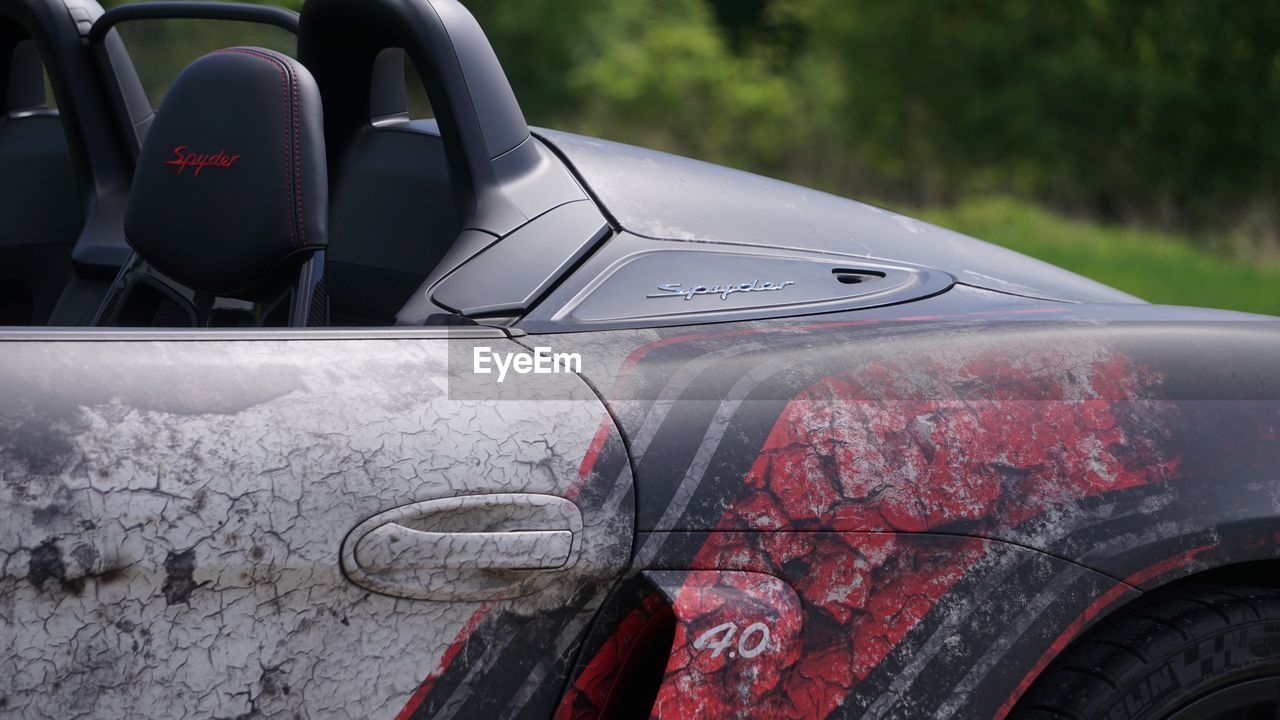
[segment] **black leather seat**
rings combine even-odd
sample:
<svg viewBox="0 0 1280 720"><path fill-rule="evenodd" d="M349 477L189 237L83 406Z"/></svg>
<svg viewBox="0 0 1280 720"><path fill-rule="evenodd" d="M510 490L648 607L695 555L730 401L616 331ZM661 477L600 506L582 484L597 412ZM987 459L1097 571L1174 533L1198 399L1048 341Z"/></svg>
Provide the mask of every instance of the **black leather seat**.
<svg viewBox="0 0 1280 720"><path fill-rule="evenodd" d="M371 78L354 75L327 79L334 83L348 81L359 87L349 94L370 98L369 114L347 146L335 168L332 241L328 252L333 324L348 326L393 325L397 314L440 261L463 228L457 189L451 176L440 131L434 120L411 120L408 112L404 50L390 49L380 53Z"/></svg>
<svg viewBox="0 0 1280 720"><path fill-rule="evenodd" d="M179 76L162 103L140 154L125 223L125 235L135 252L109 295L96 324L132 326L302 326L327 324L327 302L324 290L324 253L328 239L328 194L322 104L315 82L303 66L284 55L259 48L228 48L198 59Z"/></svg>
<svg viewBox="0 0 1280 720"><path fill-rule="evenodd" d="M70 255L83 225L81 199L63 125L56 110L47 107L43 65L33 42L6 28L0 28L0 76L8 80L2 97L6 103L0 115L0 325L42 325L47 322L72 272Z"/></svg>

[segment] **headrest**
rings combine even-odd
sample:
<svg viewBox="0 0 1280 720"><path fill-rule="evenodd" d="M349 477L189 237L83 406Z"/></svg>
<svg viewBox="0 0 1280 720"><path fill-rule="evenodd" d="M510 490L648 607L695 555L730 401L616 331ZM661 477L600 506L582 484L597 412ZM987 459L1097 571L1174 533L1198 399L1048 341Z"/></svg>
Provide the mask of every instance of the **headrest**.
<svg viewBox="0 0 1280 720"><path fill-rule="evenodd" d="M287 56L261 48L241 47L219 50L195 61L179 76L167 94L149 130L139 158L125 223L126 238L137 253L155 268L186 287L220 296L241 297L271 290L277 282L289 282L288 272L327 243L328 189L322 105L317 85L307 69Z"/></svg>

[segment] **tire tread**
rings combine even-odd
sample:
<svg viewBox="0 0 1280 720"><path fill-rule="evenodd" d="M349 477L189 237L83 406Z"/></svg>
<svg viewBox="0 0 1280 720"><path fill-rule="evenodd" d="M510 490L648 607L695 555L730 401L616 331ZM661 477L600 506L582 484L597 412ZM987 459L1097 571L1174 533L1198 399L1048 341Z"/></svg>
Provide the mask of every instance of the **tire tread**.
<svg viewBox="0 0 1280 720"><path fill-rule="evenodd" d="M1046 720L1050 718L1090 719L1104 717L1107 710L1133 682L1140 680L1154 665L1191 644L1239 624L1272 621L1280 622L1280 589L1245 587L1190 586L1173 592L1141 598L1131 606L1099 622L1067 648L1031 686L1010 715L1014 720Z"/></svg>

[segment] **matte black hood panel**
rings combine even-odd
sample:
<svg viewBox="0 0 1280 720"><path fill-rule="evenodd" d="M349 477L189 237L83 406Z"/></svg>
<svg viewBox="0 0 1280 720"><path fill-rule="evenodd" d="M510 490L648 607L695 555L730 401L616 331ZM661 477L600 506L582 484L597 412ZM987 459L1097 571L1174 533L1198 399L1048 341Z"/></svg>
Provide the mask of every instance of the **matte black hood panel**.
<svg viewBox="0 0 1280 720"><path fill-rule="evenodd" d="M616 222L630 233L661 240L716 242L857 256L875 260L909 264L948 272L962 283L991 290L1039 298L1076 302L1141 303L1137 298L1065 270L989 243L868 205L799 186L695 160L618 143L554 131L536 131L565 156Z"/></svg>

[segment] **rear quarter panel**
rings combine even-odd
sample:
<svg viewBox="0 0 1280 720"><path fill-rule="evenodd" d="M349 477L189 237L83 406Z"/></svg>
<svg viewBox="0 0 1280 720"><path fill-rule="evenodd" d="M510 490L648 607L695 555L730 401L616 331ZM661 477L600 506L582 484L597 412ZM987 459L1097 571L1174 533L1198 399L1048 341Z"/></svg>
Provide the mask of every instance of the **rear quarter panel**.
<svg viewBox="0 0 1280 720"><path fill-rule="evenodd" d="M1027 303L1022 307L948 308L942 299L873 313L672 330L557 337L554 344L583 351L589 376L608 399L634 455L639 501L635 570L723 570L765 573L786 579L800 596L806 642L799 659L770 674L777 688L740 688L747 695L769 691L778 717L1002 717L1041 668L1094 620L1139 593L1205 568L1280 556L1280 321L1144 306L1073 306ZM712 696L720 684L701 683Z"/></svg>

